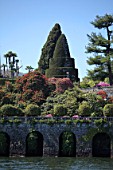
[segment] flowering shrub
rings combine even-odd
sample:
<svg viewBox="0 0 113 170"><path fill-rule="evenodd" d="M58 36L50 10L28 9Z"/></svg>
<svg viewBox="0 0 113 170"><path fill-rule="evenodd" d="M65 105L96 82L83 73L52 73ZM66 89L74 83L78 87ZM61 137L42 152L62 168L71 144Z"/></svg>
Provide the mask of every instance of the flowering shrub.
<svg viewBox="0 0 113 170"><path fill-rule="evenodd" d="M56 86L56 90L55 91L59 93L62 93L69 88L73 88L73 84L71 80L68 78L49 78L48 81L49 82L52 84L54 84Z"/></svg>
<svg viewBox="0 0 113 170"><path fill-rule="evenodd" d="M103 90L101 90L96 93L102 97L102 99L106 99L107 97L107 93Z"/></svg>
<svg viewBox="0 0 113 170"><path fill-rule="evenodd" d="M32 97L34 93L33 90L29 89L28 89L24 91L22 95L22 98L25 102L27 100L31 100Z"/></svg>
<svg viewBox="0 0 113 170"><path fill-rule="evenodd" d="M18 93L18 92L21 93L22 99L25 103L26 101L35 103L40 104L44 101L49 94L50 91L47 80L45 76L40 74L38 71L34 71L29 73L28 73L23 76L18 78L16 81L15 87L15 91Z"/></svg>
<svg viewBox="0 0 113 170"><path fill-rule="evenodd" d="M10 81L6 81L5 84L6 89L8 92L12 92L13 90L13 86L11 82Z"/></svg>
<svg viewBox="0 0 113 170"><path fill-rule="evenodd" d="M58 79L56 83L56 91L62 93L69 88L73 88L73 84L69 78L64 78L62 79Z"/></svg>
<svg viewBox="0 0 113 170"><path fill-rule="evenodd" d="M32 102L37 104L40 105L45 101L43 100L47 97L45 97L43 92L41 91L35 91L32 97Z"/></svg>
<svg viewBox="0 0 113 170"><path fill-rule="evenodd" d="M5 91L1 89L0 90L0 101L5 95Z"/></svg>
<svg viewBox="0 0 113 170"><path fill-rule="evenodd" d="M108 100L109 103L113 103L113 96L110 96Z"/></svg>

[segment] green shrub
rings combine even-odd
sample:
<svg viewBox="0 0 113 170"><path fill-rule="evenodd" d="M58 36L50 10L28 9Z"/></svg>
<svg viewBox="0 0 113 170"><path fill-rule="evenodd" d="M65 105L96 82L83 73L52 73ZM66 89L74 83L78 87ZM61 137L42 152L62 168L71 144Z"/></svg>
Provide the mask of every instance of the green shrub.
<svg viewBox="0 0 113 170"><path fill-rule="evenodd" d="M60 150L60 155L65 156L75 156L76 149L75 146L75 137L73 133L71 132L66 131L64 132L63 132L62 136L60 136L62 143L61 141Z"/></svg>
<svg viewBox="0 0 113 170"><path fill-rule="evenodd" d="M103 109L103 112L104 116L113 116L113 104L106 104Z"/></svg>
<svg viewBox="0 0 113 170"><path fill-rule="evenodd" d="M0 101L5 95L5 91L1 89L0 90Z"/></svg>
<svg viewBox="0 0 113 170"><path fill-rule="evenodd" d="M78 112L78 114L81 116L90 116L91 114L91 109L88 102L84 101L79 105Z"/></svg>
<svg viewBox="0 0 113 170"><path fill-rule="evenodd" d="M67 114L67 110L63 105L59 104L58 104L54 106L54 115L57 116L63 116Z"/></svg>
<svg viewBox="0 0 113 170"><path fill-rule="evenodd" d="M6 116L23 116L24 114L24 113L21 109L14 106L10 104L6 104L2 106L1 109L1 115Z"/></svg>
<svg viewBox="0 0 113 170"><path fill-rule="evenodd" d="M6 81L8 81L14 84L15 83L15 79L4 78L0 78L0 85L3 86L4 86Z"/></svg>
<svg viewBox="0 0 113 170"><path fill-rule="evenodd" d="M41 115L41 111L39 106L34 104L31 104L27 105L27 106L25 110L25 114L28 116L37 116Z"/></svg>

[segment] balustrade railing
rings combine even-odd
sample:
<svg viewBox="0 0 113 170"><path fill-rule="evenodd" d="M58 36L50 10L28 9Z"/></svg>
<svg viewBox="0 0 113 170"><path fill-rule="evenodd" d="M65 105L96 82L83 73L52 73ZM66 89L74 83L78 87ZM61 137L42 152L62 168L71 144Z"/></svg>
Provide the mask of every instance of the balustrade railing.
<svg viewBox="0 0 113 170"><path fill-rule="evenodd" d="M3 116L5 117L1 116L0 117L0 123L2 123L2 121L7 122L17 122L15 121L19 122L19 121L23 123L26 123L30 121L37 121L38 123L38 120L57 120L55 121L64 120L73 120L71 121L76 120L82 120L86 122L88 121L93 122L96 120L101 120L99 119L104 120L105 120L109 122L113 122L113 117L79 117L75 118L67 116L63 117L52 117L36 116L28 116L30 117L22 116Z"/></svg>

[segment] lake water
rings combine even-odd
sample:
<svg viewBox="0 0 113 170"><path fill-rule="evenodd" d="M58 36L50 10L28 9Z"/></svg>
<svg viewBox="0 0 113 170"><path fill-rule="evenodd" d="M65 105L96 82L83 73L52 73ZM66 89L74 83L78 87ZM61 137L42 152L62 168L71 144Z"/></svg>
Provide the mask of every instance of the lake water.
<svg viewBox="0 0 113 170"><path fill-rule="evenodd" d="M61 157L55 158L47 157L49 158L40 157L42 158L30 157L28 158L0 158L0 170L113 170L113 159L107 158L65 158Z"/></svg>

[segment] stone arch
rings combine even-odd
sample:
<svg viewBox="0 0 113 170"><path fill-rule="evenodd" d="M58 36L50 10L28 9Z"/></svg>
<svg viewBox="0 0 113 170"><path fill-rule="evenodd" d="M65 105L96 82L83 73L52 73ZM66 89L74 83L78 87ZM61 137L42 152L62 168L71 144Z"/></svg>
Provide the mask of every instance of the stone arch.
<svg viewBox="0 0 113 170"><path fill-rule="evenodd" d="M111 141L110 137L107 133L103 132L99 133L95 134L95 135L92 140L92 156L95 157L110 157L111 155Z"/></svg>
<svg viewBox="0 0 113 170"><path fill-rule="evenodd" d="M0 132L0 156L5 156L5 157L9 156L10 144L10 139L9 135L5 132Z"/></svg>
<svg viewBox="0 0 113 170"><path fill-rule="evenodd" d="M59 137L59 156L62 157L75 157L76 155L76 138L74 133L70 131L65 131L61 133Z"/></svg>
<svg viewBox="0 0 113 170"><path fill-rule="evenodd" d="M36 131L32 131L34 132L29 133L26 138L26 156L43 156L43 136L40 132Z"/></svg>

